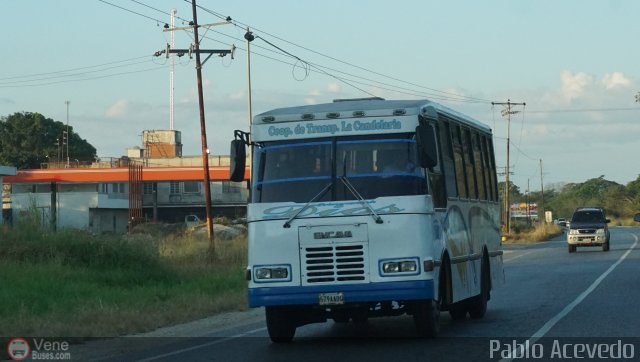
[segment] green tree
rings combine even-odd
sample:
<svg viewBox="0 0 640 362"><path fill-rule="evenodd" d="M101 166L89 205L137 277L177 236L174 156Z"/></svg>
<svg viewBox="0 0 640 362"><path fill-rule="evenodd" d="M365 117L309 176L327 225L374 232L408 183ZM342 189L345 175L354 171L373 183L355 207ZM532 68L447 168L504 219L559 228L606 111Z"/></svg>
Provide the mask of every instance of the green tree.
<svg viewBox="0 0 640 362"><path fill-rule="evenodd" d="M65 124L45 117L38 113L26 112L18 113L0 118L0 164L12 165L19 169L40 168L41 164L55 162L61 153L59 149L63 143L63 135L67 128ZM86 161L93 161L96 156L96 148L83 139L69 127L69 152L71 160Z"/></svg>
<svg viewBox="0 0 640 362"><path fill-rule="evenodd" d="M514 182L509 181L509 197L510 201L518 200L521 199L522 194L519 187L513 183ZM503 200L505 187L505 182L500 181L502 182L498 182L498 188L499 198Z"/></svg>

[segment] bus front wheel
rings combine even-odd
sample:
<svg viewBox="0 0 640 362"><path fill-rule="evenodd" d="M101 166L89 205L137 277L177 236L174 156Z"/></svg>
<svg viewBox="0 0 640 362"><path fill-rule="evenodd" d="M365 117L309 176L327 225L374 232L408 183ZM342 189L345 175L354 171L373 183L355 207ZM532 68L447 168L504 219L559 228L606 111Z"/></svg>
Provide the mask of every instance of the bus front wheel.
<svg viewBox="0 0 640 362"><path fill-rule="evenodd" d="M285 307L266 307L266 321L268 333L271 340L275 343L282 343L291 342L295 334L296 328L295 322L291 316L296 314L291 312Z"/></svg>
<svg viewBox="0 0 640 362"><path fill-rule="evenodd" d="M423 300L414 302L413 311L413 315L414 321L417 331L420 336L433 338L437 336L440 328L439 323L439 318L440 312L439 303L434 300Z"/></svg>

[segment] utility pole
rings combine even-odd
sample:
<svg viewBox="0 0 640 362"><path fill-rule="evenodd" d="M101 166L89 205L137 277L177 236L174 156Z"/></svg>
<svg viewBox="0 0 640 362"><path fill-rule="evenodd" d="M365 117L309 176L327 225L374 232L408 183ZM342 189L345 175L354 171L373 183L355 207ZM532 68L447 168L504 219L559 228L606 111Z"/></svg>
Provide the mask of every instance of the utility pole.
<svg viewBox="0 0 640 362"><path fill-rule="evenodd" d="M211 198L209 164L208 160L209 150L207 144L206 129L203 94L202 78L199 42L197 19L196 0L192 0L193 21L194 41L194 47L196 59L196 68L198 95L200 122L201 131L202 159L204 171L205 201L208 236L210 243L210 249L212 258L215 254L215 248L213 236L213 223L211 217Z"/></svg>
<svg viewBox="0 0 640 362"><path fill-rule="evenodd" d="M530 204L530 180L528 177L527 184L527 196L526 200L527 204L527 223L530 227L531 223Z"/></svg>
<svg viewBox="0 0 640 362"><path fill-rule="evenodd" d="M510 188L509 176L510 151L510 125L511 115L519 113L521 111L513 111L511 106L523 105L521 106L526 106L526 103L516 103L510 102L510 98L506 103L504 102L492 102L491 105L501 105L506 106L501 113L503 117L507 117L508 124L507 131L506 159L506 164L505 175L506 179L505 192L506 216L505 220L507 228L507 235L510 236L511 227L510 216L509 190Z"/></svg>
<svg viewBox="0 0 640 362"><path fill-rule="evenodd" d="M231 22L230 16L223 22L214 23L210 24L198 25L197 20L197 9L196 0L192 0L192 5L193 21L188 26L182 27L170 27L166 26L163 31L188 30L193 30L194 38L194 44L188 49L174 49L168 44L165 50L157 52L153 55L158 56L165 52L168 59L169 54L176 53L180 56L188 53L190 57L194 52L196 59L196 70L198 93L199 113L200 117L202 164L203 162L205 201L205 209L207 224L207 233L210 244L210 254L212 258L215 256L215 247L213 237L213 223L211 215L211 191L209 169L209 149L207 143L202 80L202 67L213 54L217 54L223 56L229 54L233 57L235 46L230 50L210 50L200 49L200 40L198 30L201 27L207 27L228 24ZM200 53L206 53L210 55L201 62Z"/></svg>

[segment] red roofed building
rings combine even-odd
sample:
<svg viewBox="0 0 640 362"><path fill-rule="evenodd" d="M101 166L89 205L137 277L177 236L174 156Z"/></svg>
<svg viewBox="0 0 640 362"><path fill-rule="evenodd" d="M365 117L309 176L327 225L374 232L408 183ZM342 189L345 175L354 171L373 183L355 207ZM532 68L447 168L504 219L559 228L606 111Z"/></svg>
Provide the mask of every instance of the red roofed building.
<svg viewBox="0 0 640 362"><path fill-rule="evenodd" d="M49 224L56 229L65 227L87 229L97 232L125 233L132 221L151 220L170 222L183 222L186 215L197 215L203 220L205 216L205 204L203 183L204 173L202 166L194 165L184 166L180 164L198 164L197 158L140 158L137 167L96 167L104 165L99 163L89 168L56 168L20 170L13 176L5 176L3 182L10 185L11 219L15 223L28 212L37 212L44 224ZM212 215L236 217L245 216L248 193L247 183L229 182L229 156L209 156L211 187ZM248 167L244 178L249 179Z"/></svg>

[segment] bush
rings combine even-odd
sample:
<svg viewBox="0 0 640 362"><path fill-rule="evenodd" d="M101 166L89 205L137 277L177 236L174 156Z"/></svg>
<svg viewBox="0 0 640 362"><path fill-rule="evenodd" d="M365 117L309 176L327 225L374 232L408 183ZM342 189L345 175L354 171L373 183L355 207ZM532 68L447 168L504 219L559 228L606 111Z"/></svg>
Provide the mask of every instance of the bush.
<svg viewBox="0 0 640 362"><path fill-rule="evenodd" d="M545 223L539 224L534 224L530 227L523 227L514 232L508 241L511 242L519 242L530 243L544 241L548 240L550 237L561 234L563 231L558 225ZM516 229L515 225L513 230L517 230Z"/></svg>

